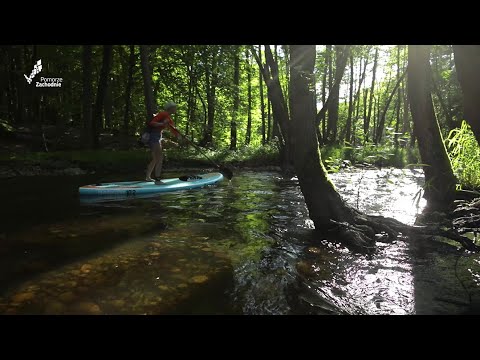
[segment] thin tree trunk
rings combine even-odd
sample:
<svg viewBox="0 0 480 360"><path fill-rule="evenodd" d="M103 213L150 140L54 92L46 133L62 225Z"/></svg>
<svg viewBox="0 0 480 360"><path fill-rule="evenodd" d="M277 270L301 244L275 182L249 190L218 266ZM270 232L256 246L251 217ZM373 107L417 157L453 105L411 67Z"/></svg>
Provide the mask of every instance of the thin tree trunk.
<svg viewBox="0 0 480 360"><path fill-rule="evenodd" d="M106 130L107 129L111 129L112 128L113 106L113 82L111 78L110 77L107 81L107 85L106 94L104 105L105 125Z"/></svg>
<svg viewBox="0 0 480 360"><path fill-rule="evenodd" d="M30 120L39 133L43 132L42 131L42 120L40 116L40 95L35 89L34 85L36 81L34 80L29 88L30 90L29 96L30 98ZM38 45L33 45L32 50L32 55L30 63L32 69L38 58L37 53L38 49Z"/></svg>
<svg viewBox="0 0 480 360"><path fill-rule="evenodd" d="M214 119L215 115L216 93L217 79L218 74L217 73L218 49L216 47L213 51L211 61L211 66L206 68L206 87L207 109L207 124L203 141L202 140L202 145L212 145L213 140Z"/></svg>
<svg viewBox="0 0 480 360"><path fill-rule="evenodd" d="M401 102L403 90L403 81L402 81L399 88L398 87L398 92L396 102L396 118L395 133L394 138L395 146L397 149L398 145L398 136L399 132L400 116ZM400 72L400 61L401 45L397 45L397 78L399 78Z"/></svg>
<svg viewBox="0 0 480 360"><path fill-rule="evenodd" d="M25 95L27 91L26 87L26 83L25 79L15 76L15 73L22 71L25 66L20 54L20 46L17 51L13 50L15 54L14 59L14 64L12 64L12 75L16 90L16 115L17 123L22 124L27 120L29 116L26 112L25 99ZM33 82L29 85L32 86ZM32 68L29 69L31 72Z"/></svg>
<svg viewBox="0 0 480 360"><path fill-rule="evenodd" d="M152 80L151 69L149 59L149 54L150 50L148 45L140 45L140 56L142 71L144 90L144 94L146 109L146 120L147 122L151 120L156 110L155 98L154 97L152 85Z"/></svg>
<svg viewBox="0 0 480 360"><path fill-rule="evenodd" d="M86 141L89 145L93 147L93 138L91 133L92 125L92 104L93 100L92 67L92 45L84 45L82 54L83 76L83 94L82 98L83 102L82 104L84 129L84 134Z"/></svg>
<svg viewBox="0 0 480 360"><path fill-rule="evenodd" d="M102 115L107 88L107 84L110 72L111 65L112 61L112 45L103 45L103 59L97 91L97 95L95 104L94 109L92 127L93 145L94 149L99 147L99 132L102 127Z"/></svg>
<svg viewBox="0 0 480 360"><path fill-rule="evenodd" d="M323 70L322 87L322 107L325 107L326 99L326 91L327 77L327 73L329 57L328 44L325 53L325 66ZM319 140L321 144L324 144L326 139L326 119L325 114L324 114L321 119L321 126L322 130L320 139Z"/></svg>
<svg viewBox="0 0 480 360"><path fill-rule="evenodd" d="M429 85L430 80L429 57L429 46L415 45L408 46L408 94L414 125L414 132L418 140L418 145L422 161L425 175L425 197L432 208L442 208L451 203L455 196L455 188L456 182L444 144L438 123L435 115Z"/></svg>
<svg viewBox="0 0 480 360"><path fill-rule="evenodd" d="M359 117L360 108L361 96L362 85L365 78L367 65L368 65L368 53L366 58L364 62L363 71L361 70L362 68L362 59L360 59L359 69L359 73L361 73L359 81L359 83L357 91L355 95L355 99L354 101L357 105L355 120L353 123L353 140L352 142L355 146L356 142L356 134L357 124ZM366 103L364 100L364 106L366 110ZM364 117L366 111L364 109Z"/></svg>
<svg viewBox="0 0 480 360"><path fill-rule="evenodd" d="M237 146L237 119L240 102L239 91L240 67L239 50L239 46L237 45L235 46L234 61L234 99L232 119L231 126L231 135L230 150L236 150Z"/></svg>
<svg viewBox="0 0 480 360"><path fill-rule="evenodd" d="M377 111L377 106L379 102L378 100L377 102L377 98L375 95L373 102L373 112L372 116L373 120L373 139L375 139L376 124L377 116L376 117Z"/></svg>
<svg viewBox="0 0 480 360"><path fill-rule="evenodd" d="M350 81L349 102L348 115L346 125L346 130L345 141L350 144L351 135L351 131L352 115L354 107L353 99L354 81L354 60L353 55L350 55Z"/></svg>
<svg viewBox="0 0 480 360"><path fill-rule="evenodd" d="M261 71L259 68L259 77L260 91L261 111L262 131L262 145L265 145L267 141L266 131L265 106L264 97L263 84L263 80ZM259 46L259 55L260 61L262 61L261 46L260 44Z"/></svg>
<svg viewBox="0 0 480 360"><path fill-rule="evenodd" d="M401 119L400 112L401 106L401 102L403 90L402 86L398 89L398 93L396 102L395 107L396 105L396 117L395 132L394 139L395 147L398 147L399 144L398 140L399 132L399 127Z"/></svg>
<svg viewBox="0 0 480 360"><path fill-rule="evenodd" d="M185 134L186 133L187 137L191 127L192 126L195 119L196 101L195 90L197 81L195 71L194 73L193 60L188 66L189 82L188 91L187 118Z"/></svg>
<svg viewBox="0 0 480 360"><path fill-rule="evenodd" d="M372 82L370 92L370 98L369 102L368 113L366 117L365 116L364 129L364 136L365 142L368 142L371 116L373 101L374 96L375 82L376 72L378 60L378 48L376 48L375 51L374 63L372 73Z"/></svg>
<svg viewBox="0 0 480 360"><path fill-rule="evenodd" d="M402 75L397 81L392 92L390 94L389 98L388 98L384 109L383 110L378 126L378 128L375 139L375 144L377 144L381 143L381 141L383 134L386 117L386 115L392 99L404 78L406 74L406 72L402 74Z"/></svg>
<svg viewBox="0 0 480 360"><path fill-rule="evenodd" d="M252 114L252 96L251 75L251 71L250 54L248 49L247 48L246 53L247 70L248 96L248 113L247 126L245 140L245 144L249 146L251 139Z"/></svg>
<svg viewBox="0 0 480 360"><path fill-rule="evenodd" d="M133 77L135 66L135 45L130 45L129 67L128 72L128 78L126 86L125 99L125 108L123 128L125 134L129 134L129 119L131 108L131 96L133 84Z"/></svg>
<svg viewBox="0 0 480 360"><path fill-rule="evenodd" d="M267 93L272 105L272 110L274 125L274 135L275 133L275 122L277 122L279 128L280 152L282 168L286 170L290 169L293 165L289 149L293 146L292 141L289 137L289 117L288 110L279 79L278 63L274 59L269 45L265 45L266 66L263 66L256 52L252 50L252 53L261 69L267 88Z"/></svg>
<svg viewBox="0 0 480 360"><path fill-rule="evenodd" d="M329 92L329 95L325 103L322 108L317 114L315 120L316 126L319 126L322 118L325 116L326 112L332 110L336 108L337 114L336 118L338 119L338 101L340 85L349 56L349 52L350 46L348 45L343 47L343 51L340 53L336 62L335 77L332 87ZM330 134L335 133L334 126L336 126L335 119L335 113L332 118L329 117L327 124L326 137L325 141L328 143ZM334 105L336 102L336 106Z"/></svg>
<svg viewBox="0 0 480 360"><path fill-rule="evenodd" d="M204 100L199 91L198 86L196 86L196 89L197 95L202 104L202 106L204 114L204 126L206 125L207 117L208 119L208 114L207 107Z"/></svg>
<svg viewBox="0 0 480 360"><path fill-rule="evenodd" d="M353 129L352 133L351 142L355 147L356 143L357 125L357 124L359 116L360 106L360 104L361 100L359 96L355 99L356 105L356 112L352 127ZM361 83L359 85L359 90L360 92ZM362 93L358 92L358 96L359 95Z"/></svg>
<svg viewBox="0 0 480 360"><path fill-rule="evenodd" d="M267 136L267 140L268 144L271 140L272 138L272 133L271 114L271 103L267 96L267 126L268 124L267 130L268 138Z"/></svg>

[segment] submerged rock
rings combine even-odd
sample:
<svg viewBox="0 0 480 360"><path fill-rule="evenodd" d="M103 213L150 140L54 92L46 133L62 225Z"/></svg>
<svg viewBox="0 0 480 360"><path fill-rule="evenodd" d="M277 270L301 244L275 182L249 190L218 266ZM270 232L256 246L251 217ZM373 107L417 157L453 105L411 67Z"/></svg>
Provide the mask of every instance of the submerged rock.
<svg viewBox="0 0 480 360"><path fill-rule="evenodd" d="M200 284L205 282L209 279L208 276L204 275L198 275L191 278L190 281L192 283Z"/></svg>
<svg viewBox="0 0 480 360"><path fill-rule="evenodd" d="M62 314L65 313L66 307L65 305L60 302L56 301L51 301L45 306L45 310L44 313L48 315Z"/></svg>
<svg viewBox="0 0 480 360"><path fill-rule="evenodd" d="M20 293L13 296L12 298L12 302L17 303L22 303L26 301L31 300L35 297L35 294L32 292L23 292L25 293Z"/></svg>
<svg viewBox="0 0 480 360"><path fill-rule="evenodd" d="M74 293L72 292L66 292L64 293L63 293L59 296L59 300L65 303L69 303L75 300L76 297Z"/></svg>
<svg viewBox="0 0 480 360"><path fill-rule="evenodd" d="M96 303L90 302L79 302L73 306L73 308L76 312L85 313L83 314L97 315L102 313L101 309L100 308Z"/></svg>

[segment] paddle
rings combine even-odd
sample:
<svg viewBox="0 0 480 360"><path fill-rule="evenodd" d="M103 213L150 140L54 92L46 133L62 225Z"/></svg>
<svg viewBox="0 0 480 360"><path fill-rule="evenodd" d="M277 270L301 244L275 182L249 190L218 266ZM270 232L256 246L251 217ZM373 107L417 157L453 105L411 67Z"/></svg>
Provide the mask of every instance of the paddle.
<svg viewBox="0 0 480 360"><path fill-rule="evenodd" d="M228 168L224 166L220 165L219 165L212 160L204 153L202 148L191 141L185 136L181 133L179 132L183 139L187 140L187 142L193 146L198 150L213 164L217 167L222 174L230 180L233 178L233 172Z"/></svg>

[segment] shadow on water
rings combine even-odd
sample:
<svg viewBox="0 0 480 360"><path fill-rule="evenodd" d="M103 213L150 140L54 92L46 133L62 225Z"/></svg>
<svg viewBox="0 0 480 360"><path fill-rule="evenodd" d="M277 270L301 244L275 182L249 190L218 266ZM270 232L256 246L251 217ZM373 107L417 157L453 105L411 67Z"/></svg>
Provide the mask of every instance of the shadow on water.
<svg viewBox="0 0 480 360"><path fill-rule="evenodd" d="M241 172L231 180L205 188L150 197L98 203L80 203L77 194L78 186L97 181L91 177L57 178L18 179L3 184L5 205L1 215L7 222L0 235L0 313L13 314L347 314L385 314L460 313L466 310L466 293L453 271L458 252L451 244L400 240L390 244L378 244L379 250L370 257L353 254L341 246L321 239L314 230L296 180L270 172ZM382 170L348 171L332 175L333 181L346 201L369 214L386 215L412 225L425 204L419 196L423 178L419 171L386 169ZM458 263L457 273L472 294L478 287L478 257L461 257Z"/></svg>

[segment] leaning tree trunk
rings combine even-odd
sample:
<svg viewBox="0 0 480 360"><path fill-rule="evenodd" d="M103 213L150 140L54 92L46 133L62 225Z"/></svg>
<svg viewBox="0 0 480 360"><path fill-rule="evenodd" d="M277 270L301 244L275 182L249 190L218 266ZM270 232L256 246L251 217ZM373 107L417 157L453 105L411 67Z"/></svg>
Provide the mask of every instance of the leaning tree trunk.
<svg viewBox="0 0 480 360"><path fill-rule="evenodd" d="M129 61L128 78L126 87L125 98L125 106L124 121L123 128L125 134L128 134L129 124L129 119L131 108L131 96L133 84L133 77L135 66L135 45L130 45L130 54Z"/></svg>
<svg viewBox="0 0 480 360"><path fill-rule="evenodd" d="M149 61L149 47L146 45L140 45L140 57L142 70L144 89L144 94L146 109L146 121L150 121L155 113L156 108L152 85L152 76L151 69Z"/></svg>
<svg viewBox="0 0 480 360"><path fill-rule="evenodd" d="M346 133L345 138L344 140L348 143L350 143L351 133L351 129L352 117L354 106L353 100L354 80L354 62L353 55L350 55L350 81L349 98L349 102L348 115L346 125Z"/></svg>
<svg viewBox="0 0 480 360"><path fill-rule="evenodd" d="M240 68L239 63L240 65L239 52L239 46L237 45L235 46L234 63L234 99L232 119L231 126L231 135L230 150L236 150L237 146L237 119L240 102L239 91Z"/></svg>
<svg viewBox="0 0 480 360"><path fill-rule="evenodd" d="M414 126L414 133L417 139L424 170L426 186L425 187L425 197L432 208L441 208L451 203L455 196L455 192L456 180L453 174L451 166L443 141L434 110L429 86L430 82L429 46L414 45L410 45L408 49L408 94Z"/></svg>
<svg viewBox="0 0 480 360"><path fill-rule="evenodd" d="M278 132L280 147L281 165L284 170L289 170L293 166L290 151L290 149L293 145L289 135L289 114L285 99L279 79L279 74L278 65L273 56L269 45L265 45L266 66L263 65L255 50L252 47L252 53L256 61L262 72L263 77L267 86L267 91L268 97L272 105L272 110L274 125L273 134L275 137L276 131L275 127L278 126Z"/></svg>
<svg viewBox="0 0 480 360"><path fill-rule="evenodd" d="M107 87L108 79L110 72L112 60L112 45L103 45L103 61L98 84L96 102L95 102L92 126L93 145L95 149L99 147L99 130L101 129L103 120L102 113L106 96Z"/></svg>
<svg viewBox="0 0 480 360"><path fill-rule="evenodd" d="M291 107L291 120L295 125L291 127L295 145L293 149L295 169L310 215L317 229L331 226L330 220L347 221L344 204L340 196L336 191L332 183L328 178L327 173L322 163L315 128L314 120L316 116L312 100L314 96L312 80L315 61L315 45L291 45L291 62L296 65L290 67L291 91L290 101Z"/></svg>
<svg viewBox="0 0 480 360"><path fill-rule="evenodd" d="M406 74L406 72L401 75L401 76L398 80L388 98L380 118L375 138L375 144L380 144L383 136L384 129L386 118L387 112L389 108L391 102L398 89Z"/></svg>
<svg viewBox="0 0 480 360"><path fill-rule="evenodd" d="M464 115L465 119L470 125L474 133L478 143L480 144L480 59L480 45L453 45L457 75L464 97Z"/></svg>
<svg viewBox="0 0 480 360"><path fill-rule="evenodd" d="M82 55L83 77L83 85L82 108L82 113L84 125L84 137L86 141L84 141L93 147L93 139L91 135L92 123L92 104L93 100L92 77L92 45L84 45Z"/></svg>

